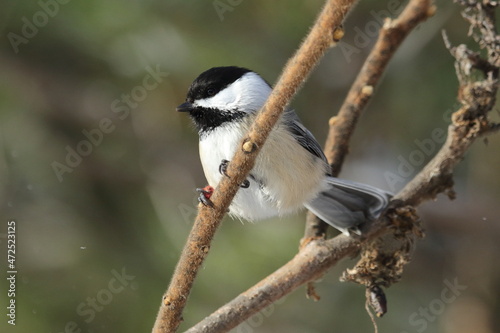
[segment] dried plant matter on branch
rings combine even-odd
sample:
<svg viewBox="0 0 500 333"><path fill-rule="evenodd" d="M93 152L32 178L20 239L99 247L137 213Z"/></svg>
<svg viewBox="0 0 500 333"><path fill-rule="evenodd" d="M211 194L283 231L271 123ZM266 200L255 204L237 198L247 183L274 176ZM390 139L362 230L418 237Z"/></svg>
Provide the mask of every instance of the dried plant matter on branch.
<svg viewBox="0 0 500 333"><path fill-rule="evenodd" d="M449 127L447 139L440 151L410 183L403 190L400 194L401 199L408 205L417 205L424 200L433 199L439 193L445 192L452 198L454 197L452 176L454 167L461 161L465 152L477 137L499 129L497 124L491 123L488 119L488 112L492 110L496 102L496 94L498 90L498 74L500 39L495 30L495 24L477 24L486 16L493 20L494 2L486 1L459 1L467 7L462 13L471 23L472 32L477 28L479 34L489 40L494 39L494 43L479 42L480 47L486 48L487 58L482 58L479 53L471 50L463 44L453 48L445 35L445 43L455 59L455 67L459 84L457 100L462 105L452 116L452 123ZM473 69L482 72L482 77L474 76ZM476 41L481 37L475 36Z"/></svg>

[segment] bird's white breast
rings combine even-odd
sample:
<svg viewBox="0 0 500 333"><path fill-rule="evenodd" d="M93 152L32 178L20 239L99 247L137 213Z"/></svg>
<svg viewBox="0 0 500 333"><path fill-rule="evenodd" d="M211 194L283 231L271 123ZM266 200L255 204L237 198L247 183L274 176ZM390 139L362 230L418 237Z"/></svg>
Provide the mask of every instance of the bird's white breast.
<svg viewBox="0 0 500 333"><path fill-rule="evenodd" d="M208 184L215 187L219 182L222 175L220 174L219 169L222 159L231 160L237 147L238 147L245 130L239 123L231 122L220 126L211 131L208 135L204 135L200 140L199 145L200 158Z"/></svg>
<svg viewBox="0 0 500 333"><path fill-rule="evenodd" d="M230 207L230 214L250 221L262 219L294 212L316 196L321 189L325 176L325 168L322 161L311 154L299 144L291 134L283 128L284 124L279 124L271 133L266 143L257 157L255 165L251 172L252 177L247 178L251 185L247 188L240 188ZM242 138L247 132L253 117L249 117L239 122L231 122L220 126L201 138L200 143L200 156L206 178L211 186L217 186L222 176L219 171L219 167L223 159L231 161L236 150L240 145Z"/></svg>

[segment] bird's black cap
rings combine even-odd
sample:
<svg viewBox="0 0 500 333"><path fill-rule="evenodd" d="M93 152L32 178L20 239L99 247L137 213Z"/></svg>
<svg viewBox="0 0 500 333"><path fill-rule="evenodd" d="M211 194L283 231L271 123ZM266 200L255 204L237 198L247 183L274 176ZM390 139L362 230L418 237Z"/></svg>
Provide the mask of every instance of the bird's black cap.
<svg viewBox="0 0 500 333"><path fill-rule="evenodd" d="M194 80L189 89L187 96L186 101L191 103L196 100L207 98L213 96L237 80L245 74L252 71L245 68L234 66L228 66L226 67L214 67L202 73Z"/></svg>

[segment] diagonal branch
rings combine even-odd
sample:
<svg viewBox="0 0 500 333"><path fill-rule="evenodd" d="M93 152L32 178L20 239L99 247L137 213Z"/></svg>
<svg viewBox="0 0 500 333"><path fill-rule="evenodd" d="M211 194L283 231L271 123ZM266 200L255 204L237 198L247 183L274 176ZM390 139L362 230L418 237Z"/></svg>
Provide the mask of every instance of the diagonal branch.
<svg viewBox="0 0 500 333"><path fill-rule="evenodd" d="M338 176L349 149L349 142L361 114L373 95L374 90L393 55L406 37L419 23L432 16L437 8L427 0L410 1L397 19L386 18L380 31L378 39L360 71L337 115L329 120L330 128L326 142L325 153L332 167L333 176Z"/></svg>
<svg viewBox="0 0 500 333"><path fill-rule="evenodd" d="M228 169L228 177L224 177L211 197L214 207L200 207L199 212L178 263L168 289L163 297L159 312L153 329L154 333L171 332L176 331L182 319L182 312L185 306L195 278L200 267L209 251L212 239L235 194L253 166L257 155L272 129L296 92L328 48L332 46L341 38L343 33L340 27L345 16L356 0L329 0L325 5L309 34L295 55L288 62L272 93L257 117L250 131L242 143L241 149L236 152Z"/></svg>

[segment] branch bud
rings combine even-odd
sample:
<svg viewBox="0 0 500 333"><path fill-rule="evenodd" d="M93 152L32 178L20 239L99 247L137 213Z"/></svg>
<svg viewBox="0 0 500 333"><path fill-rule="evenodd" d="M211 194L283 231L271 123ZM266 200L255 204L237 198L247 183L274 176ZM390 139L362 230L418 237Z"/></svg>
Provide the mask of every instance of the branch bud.
<svg viewBox="0 0 500 333"><path fill-rule="evenodd" d="M344 34L344 30L342 26L338 26L334 28L332 35L333 42L336 43L340 41L343 38Z"/></svg>
<svg viewBox="0 0 500 333"><path fill-rule="evenodd" d="M252 153L256 148L256 144L252 142L248 137L243 144L242 146L242 150L246 153Z"/></svg>

